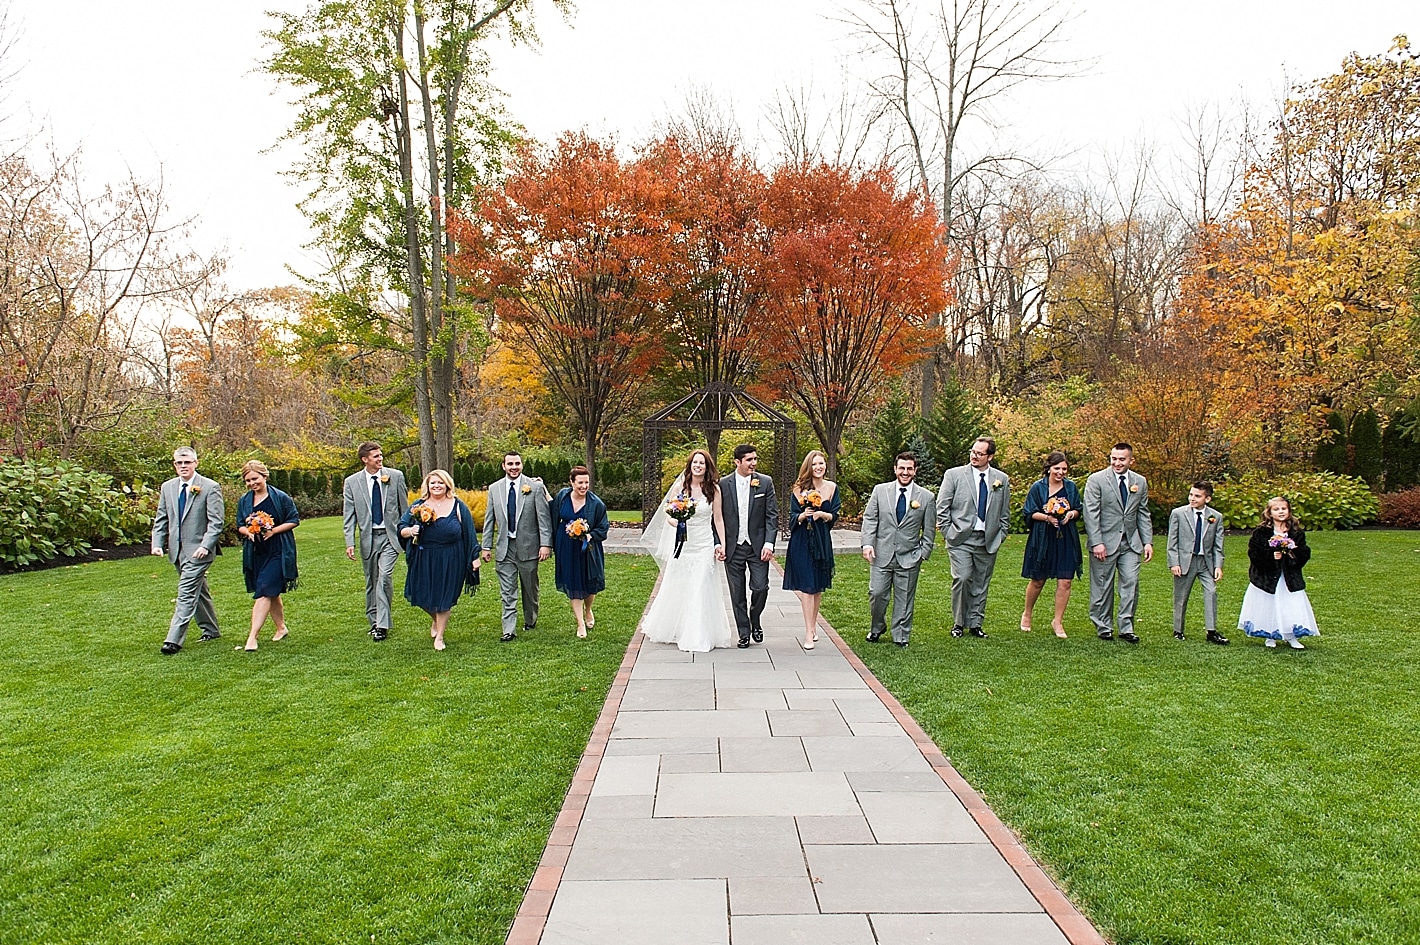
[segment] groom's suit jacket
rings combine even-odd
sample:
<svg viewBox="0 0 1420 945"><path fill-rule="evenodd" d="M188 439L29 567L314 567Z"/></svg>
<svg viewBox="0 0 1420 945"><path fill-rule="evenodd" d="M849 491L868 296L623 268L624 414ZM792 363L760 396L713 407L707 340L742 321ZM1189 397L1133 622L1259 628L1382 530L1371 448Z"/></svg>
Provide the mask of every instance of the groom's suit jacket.
<svg viewBox="0 0 1420 945"><path fill-rule="evenodd" d="M1196 512L1189 505L1173 509L1171 514L1166 549L1167 567L1182 567L1186 571L1192 558L1197 520ZM1209 572L1223 566L1223 515L1209 505L1203 507L1203 530L1200 553L1204 556Z"/></svg>
<svg viewBox="0 0 1420 945"><path fill-rule="evenodd" d="M778 536L778 508L774 484L770 476L756 472L750 477L749 506L747 515L748 535L752 547L757 554L766 544L773 546ZM722 515L727 535L719 536L728 553L738 541L742 511L739 507L736 473L720 478L718 485L722 495Z"/></svg>
<svg viewBox="0 0 1420 945"><path fill-rule="evenodd" d="M180 518L178 512L181 480L178 476L165 481L160 490L160 499L152 530L152 547L163 549L169 561L177 566L186 561L198 547L205 547L210 555L220 554L219 542L224 526L224 501L220 485L214 481L195 473L189 485L189 496ZM193 487L197 488L197 495L192 494Z"/></svg>
<svg viewBox="0 0 1420 945"><path fill-rule="evenodd" d="M936 537L936 500L932 492L914 482L907 488L907 505L902 522L896 522L896 507L900 485L896 480L876 485L863 512L861 530L861 545L874 548L874 568L915 568L930 557Z"/></svg>
<svg viewBox="0 0 1420 945"><path fill-rule="evenodd" d="M937 528L943 534L947 548L963 544L975 530L979 487L978 470L969 464L947 470L937 498ZM988 552L993 554L998 550L1008 531L1010 514L1010 481L1008 475L994 466L985 468L988 489L984 537Z"/></svg>
<svg viewBox="0 0 1420 945"><path fill-rule="evenodd" d="M513 543L513 559L523 561L538 560L540 547L553 547L552 510L545 485L540 478L524 475L519 479L527 491L520 490L516 501L517 515L517 533ZM508 491L511 482L506 476L490 485L482 542L484 548L492 550L496 560L501 561L508 557L509 549L507 511Z"/></svg>
<svg viewBox="0 0 1420 945"><path fill-rule="evenodd" d="M371 487L370 476L363 468L345 479L343 491L343 521L346 547L355 547L357 527L359 534L359 549L361 557L368 559L373 552ZM398 531L398 521L409 506L407 485L403 473L397 469L383 466L378 475L389 477L388 483L381 483L381 489L383 528L392 546L397 550L402 546Z"/></svg>
<svg viewBox="0 0 1420 945"><path fill-rule="evenodd" d="M1148 505L1148 491L1146 478L1130 469L1126 474L1126 503L1120 500L1117 474L1108 467L1091 475L1086 483L1083 496L1084 507L1083 518L1090 547L1103 544L1107 555L1113 555L1122 543L1135 553L1142 553L1145 546L1153 543L1152 525Z"/></svg>

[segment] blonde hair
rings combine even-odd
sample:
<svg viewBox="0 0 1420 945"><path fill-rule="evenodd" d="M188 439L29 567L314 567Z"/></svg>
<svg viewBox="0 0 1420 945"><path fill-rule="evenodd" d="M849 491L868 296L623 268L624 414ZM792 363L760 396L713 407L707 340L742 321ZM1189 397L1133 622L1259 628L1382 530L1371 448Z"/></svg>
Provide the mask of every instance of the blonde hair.
<svg viewBox="0 0 1420 945"><path fill-rule="evenodd" d="M452 477L447 471L440 469L434 469L426 475L421 486L420 496L423 500L429 498L429 484L432 479L437 478L445 484L447 490L447 494L452 498L455 494L455 485Z"/></svg>
<svg viewBox="0 0 1420 945"><path fill-rule="evenodd" d="M1267 500L1262 513L1261 525L1272 525L1275 521L1272 514L1272 503L1281 502L1286 504L1288 514L1281 521L1287 528L1289 532L1294 529L1301 529L1301 524L1295 515L1291 502L1287 497L1278 495Z"/></svg>
<svg viewBox="0 0 1420 945"><path fill-rule="evenodd" d="M812 464L815 457L823 458L825 465L825 476L827 472L827 458L825 453L816 449L808 452L803 460L797 477L794 483L794 488L802 492L811 488L813 484Z"/></svg>
<svg viewBox="0 0 1420 945"><path fill-rule="evenodd" d="M243 479L248 472L256 472L264 479L270 479L270 474L269 469L265 464L258 460L253 459L245 462L241 468L241 475Z"/></svg>

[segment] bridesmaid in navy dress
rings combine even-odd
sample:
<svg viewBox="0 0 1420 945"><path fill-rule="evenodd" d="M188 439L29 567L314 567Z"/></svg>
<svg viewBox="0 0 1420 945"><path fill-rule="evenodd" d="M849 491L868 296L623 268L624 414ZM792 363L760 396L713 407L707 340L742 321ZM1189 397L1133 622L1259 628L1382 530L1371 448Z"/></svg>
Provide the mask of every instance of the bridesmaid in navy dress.
<svg viewBox="0 0 1420 945"><path fill-rule="evenodd" d="M824 452L813 450L806 455L791 491L791 532L786 554L783 587L796 592L801 602L805 623L804 649L813 649L818 638L817 627L823 591L831 586L834 564L831 531L842 505L836 483L826 480L827 462Z"/></svg>
<svg viewBox="0 0 1420 945"><path fill-rule="evenodd" d="M254 596L250 633L244 649L250 651L258 650L258 633L269 615L275 627L272 642L284 639L288 633L281 594L294 588L297 582L296 548L292 531L301 523L296 507L288 494L267 484L269 470L261 461L251 460L242 466L242 477L249 490L239 498L237 510L238 534L242 540L242 567L246 590ZM263 528L251 519L258 512L270 520Z"/></svg>
<svg viewBox="0 0 1420 945"><path fill-rule="evenodd" d="M590 470L580 465L570 470L570 487L564 487L553 500L555 579L557 589L568 596L577 624L577 636L585 639L588 629L595 627L593 606L596 595L605 589L605 560L602 544L611 530L605 503L590 490Z"/></svg>
<svg viewBox="0 0 1420 945"><path fill-rule="evenodd" d="M398 528L406 551L407 569L404 596L412 604L430 614L434 650L445 650L444 636L451 612L466 585L472 589L478 586L481 548L472 514L467 505L455 496L453 479L445 470L435 469L426 475L421 488L421 496L400 519Z"/></svg>
<svg viewBox="0 0 1420 945"><path fill-rule="evenodd" d="M1034 606L1047 580L1056 579L1052 627L1056 637L1064 639L1067 635L1063 627L1063 616L1069 601L1073 579L1081 573L1083 559L1077 523L1082 513L1082 498L1076 484L1067 478L1068 462L1065 452L1054 451L1045 458L1043 477L1033 484L1025 500L1024 514L1029 530L1021 575L1028 579L1025 606L1020 625L1021 631L1031 631Z"/></svg>

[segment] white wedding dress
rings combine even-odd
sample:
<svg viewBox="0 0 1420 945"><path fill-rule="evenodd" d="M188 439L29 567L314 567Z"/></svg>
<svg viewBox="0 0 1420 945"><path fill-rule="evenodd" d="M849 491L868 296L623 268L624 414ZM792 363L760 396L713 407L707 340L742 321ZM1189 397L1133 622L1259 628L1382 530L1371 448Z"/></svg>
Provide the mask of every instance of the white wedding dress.
<svg viewBox="0 0 1420 945"><path fill-rule="evenodd" d="M675 528L674 521L655 529L649 528L644 540L655 540L656 558L663 574L659 590L642 620L642 630L651 642L676 644L682 651L707 652L714 648L732 646L736 637L724 600L727 582L723 563L714 560L713 516L709 504L701 501L695 515L687 521L687 539L679 557L672 557ZM670 521L661 511L661 518Z"/></svg>

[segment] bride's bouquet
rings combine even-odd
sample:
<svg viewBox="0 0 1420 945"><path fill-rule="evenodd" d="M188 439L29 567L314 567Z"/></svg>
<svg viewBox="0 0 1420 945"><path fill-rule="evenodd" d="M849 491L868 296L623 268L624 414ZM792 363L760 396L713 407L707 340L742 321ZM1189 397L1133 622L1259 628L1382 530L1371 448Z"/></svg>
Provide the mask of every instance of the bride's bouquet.
<svg viewBox="0 0 1420 945"><path fill-rule="evenodd" d="M665 511L667 515L676 522L676 537L673 557L678 558L687 539L687 521L695 515L697 509L697 505L693 498L685 493L681 493L667 502Z"/></svg>

